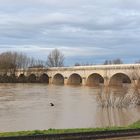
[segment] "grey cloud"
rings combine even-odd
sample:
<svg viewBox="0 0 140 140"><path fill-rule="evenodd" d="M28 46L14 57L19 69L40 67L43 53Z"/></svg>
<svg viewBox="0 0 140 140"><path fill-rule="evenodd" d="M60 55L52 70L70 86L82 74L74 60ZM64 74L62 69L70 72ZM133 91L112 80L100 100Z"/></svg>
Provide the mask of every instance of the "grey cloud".
<svg viewBox="0 0 140 140"><path fill-rule="evenodd" d="M133 56L139 58L138 53L140 50L140 43L139 39L140 33L140 0L105 0L107 1L99 0L34 0L26 0L22 1L16 0L0 0L1 3L0 8L0 50L2 51L5 49L1 46L5 46L5 48L15 50L18 45L22 50L30 54L35 55L40 51L44 55L54 48L58 48L62 50L67 56L73 58L77 56L82 59L82 55L87 61L93 57L98 60L102 60L107 58L120 57L125 59L129 58L128 62L130 60L129 55L133 60ZM31 48L35 48L32 53ZM28 49L24 46L30 46ZM132 51L134 47L136 50ZM44 52L41 50L47 50ZM42 56L39 53L38 56Z"/></svg>

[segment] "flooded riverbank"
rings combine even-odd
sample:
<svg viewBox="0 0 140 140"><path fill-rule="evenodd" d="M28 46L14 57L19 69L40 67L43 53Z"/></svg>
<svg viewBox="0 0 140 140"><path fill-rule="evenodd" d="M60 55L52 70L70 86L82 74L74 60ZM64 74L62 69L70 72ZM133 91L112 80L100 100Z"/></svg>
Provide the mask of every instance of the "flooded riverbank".
<svg viewBox="0 0 140 140"><path fill-rule="evenodd" d="M0 84L0 131L8 131L31 130L39 129L58 128L81 128L94 127L117 126L121 126L130 124L140 119L140 107L120 108L102 108L98 106L97 99L97 95L101 92L101 88L97 88L78 86L58 86L42 84ZM54 104L54 106L50 106L50 102ZM122 93L117 92L116 92L118 95Z"/></svg>

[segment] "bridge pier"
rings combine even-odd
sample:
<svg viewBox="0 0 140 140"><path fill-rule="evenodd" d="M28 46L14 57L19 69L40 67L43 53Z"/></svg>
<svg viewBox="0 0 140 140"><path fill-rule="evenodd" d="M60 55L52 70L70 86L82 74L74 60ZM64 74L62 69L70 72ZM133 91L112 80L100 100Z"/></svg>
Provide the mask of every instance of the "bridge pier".
<svg viewBox="0 0 140 140"><path fill-rule="evenodd" d="M85 86L86 84L86 77L82 77L82 86Z"/></svg>
<svg viewBox="0 0 140 140"><path fill-rule="evenodd" d="M111 81L107 78L104 78L104 84L105 88L107 86L109 86L109 81Z"/></svg>
<svg viewBox="0 0 140 140"><path fill-rule="evenodd" d="M64 77L64 85L67 85L68 83L68 77Z"/></svg>
<svg viewBox="0 0 140 140"><path fill-rule="evenodd" d="M53 80L52 82L52 77L49 77L49 84L52 84Z"/></svg>
<svg viewBox="0 0 140 140"><path fill-rule="evenodd" d="M138 86L139 82L138 84L139 80L130 80L132 81L131 86L134 87L138 87Z"/></svg>

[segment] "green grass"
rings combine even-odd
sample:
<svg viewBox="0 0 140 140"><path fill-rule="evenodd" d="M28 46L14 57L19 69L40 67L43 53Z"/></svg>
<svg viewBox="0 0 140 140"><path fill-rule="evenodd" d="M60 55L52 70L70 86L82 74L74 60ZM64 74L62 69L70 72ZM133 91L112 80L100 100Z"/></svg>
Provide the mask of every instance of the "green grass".
<svg viewBox="0 0 140 140"><path fill-rule="evenodd" d="M0 137L6 137L21 136L31 136L35 135L48 134L56 134L71 133L86 132L94 132L103 131L116 130L120 130L133 129L140 128L140 121L138 121L126 127L114 127L98 128L85 128L69 129L56 129L40 130L26 131L10 132L6 132L0 133Z"/></svg>

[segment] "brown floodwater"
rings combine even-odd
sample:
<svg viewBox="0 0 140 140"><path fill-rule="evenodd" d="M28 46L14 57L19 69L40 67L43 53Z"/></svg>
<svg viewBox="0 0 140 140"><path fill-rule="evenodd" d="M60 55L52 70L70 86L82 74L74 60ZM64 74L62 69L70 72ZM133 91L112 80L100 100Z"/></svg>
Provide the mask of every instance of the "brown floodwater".
<svg viewBox="0 0 140 140"><path fill-rule="evenodd" d="M118 108L103 108L98 105L97 99L97 95L101 93L106 91L100 88L96 88L80 86L60 86L41 84L0 84L0 131L12 131L41 129L56 128L78 128L95 127L114 126L118 126L127 125L132 123L140 119L140 107ZM121 92L125 92L122 90L117 90L113 90L116 95L121 95ZM54 106L51 106L50 103L54 103Z"/></svg>

